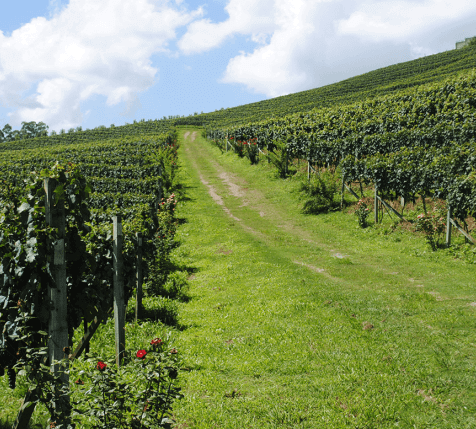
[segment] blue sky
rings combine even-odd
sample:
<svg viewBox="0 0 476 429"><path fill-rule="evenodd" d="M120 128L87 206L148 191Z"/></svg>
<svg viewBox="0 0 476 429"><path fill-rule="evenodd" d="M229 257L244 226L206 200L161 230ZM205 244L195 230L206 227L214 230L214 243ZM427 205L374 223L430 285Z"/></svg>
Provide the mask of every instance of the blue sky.
<svg viewBox="0 0 476 429"><path fill-rule="evenodd" d="M101 125L120 125L134 120L160 118L171 115L186 115L245 104L325 85L381 67L452 49L456 41L476 35L476 2L472 0L122 0L17 0L3 5L0 23L0 128L7 122L19 129L22 121L43 121L53 129L76 127L91 128Z"/></svg>

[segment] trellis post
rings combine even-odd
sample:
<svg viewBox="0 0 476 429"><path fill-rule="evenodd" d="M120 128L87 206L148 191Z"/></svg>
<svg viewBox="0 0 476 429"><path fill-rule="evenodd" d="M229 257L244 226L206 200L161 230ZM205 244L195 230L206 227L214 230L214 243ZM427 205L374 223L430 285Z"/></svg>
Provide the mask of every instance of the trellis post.
<svg viewBox="0 0 476 429"><path fill-rule="evenodd" d="M113 261L114 277L113 281L114 285L114 307L115 338L116 358L116 364L118 368L121 366L125 353L125 310L124 291L123 268L123 259L122 255L123 239L121 216L118 215L113 217Z"/></svg>
<svg viewBox="0 0 476 429"><path fill-rule="evenodd" d="M446 232L446 247L450 247L451 245L451 235L452 231L451 216L451 208L448 204L447 213Z"/></svg>
<svg viewBox="0 0 476 429"><path fill-rule="evenodd" d="M53 251L49 261L54 279L54 284L48 285L48 296L51 307L48 328L48 357L52 372L61 380L61 390L69 391L69 376L67 370L68 366L69 344L67 317L67 294L65 248L65 213L63 200L54 201L55 196L54 192L58 184L56 180L47 177L44 182L46 223L57 230L57 239L52 244ZM58 406L66 412L69 408L69 398L68 393L54 392L58 397ZM60 416L64 416L64 420L56 421L56 425L66 424L69 419L67 413L59 412Z"/></svg>
<svg viewBox="0 0 476 429"><path fill-rule="evenodd" d="M69 389L69 377L67 371L60 372L60 365L56 362L61 361L67 366L68 362L67 358L69 354L69 341L67 321L67 296L65 250L65 219L64 204L61 200L54 204L54 194L57 184L55 179L48 178L44 180L45 198L45 218L47 225L57 229L58 238L53 244L53 253L49 256L52 267L51 271L54 277L54 285L49 285L47 292L51 307L48 328L48 359L55 376L59 376L64 388ZM35 408L37 396L35 390L29 390L24 399L19 413L11 428L16 429L26 429L28 425ZM65 410L69 410L69 396L55 392L59 396L58 405ZM55 424L67 424L69 420L68 414L59 413L66 419Z"/></svg>
<svg viewBox="0 0 476 429"><path fill-rule="evenodd" d="M377 183L375 183L375 187L374 204L374 220L377 225L378 222L378 188Z"/></svg>
<svg viewBox="0 0 476 429"><path fill-rule="evenodd" d="M343 173L342 180L341 195L341 199L340 206L341 210L342 210L344 202L344 198L345 184L345 176Z"/></svg>
<svg viewBox="0 0 476 429"><path fill-rule="evenodd" d="M142 291L143 281L142 258L142 250L143 238L142 233L136 233L136 250L137 248L136 255L136 299L135 318L136 324L142 316Z"/></svg>

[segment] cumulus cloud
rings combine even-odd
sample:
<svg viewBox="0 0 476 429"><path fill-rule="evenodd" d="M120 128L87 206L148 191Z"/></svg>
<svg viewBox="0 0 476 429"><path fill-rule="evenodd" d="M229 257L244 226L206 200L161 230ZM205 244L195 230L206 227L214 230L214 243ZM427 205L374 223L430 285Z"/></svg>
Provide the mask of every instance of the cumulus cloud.
<svg viewBox="0 0 476 429"><path fill-rule="evenodd" d="M365 2L357 6L356 10L351 13L349 17L339 20L337 27L338 33L352 35L373 40L407 41L413 37L439 27L451 21L465 18L469 15L476 13L476 3L472 0L425 0L421 1L403 0L396 0L378 1L374 0Z"/></svg>
<svg viewBox="0 0 476 429"><path fill-rule="evenodd" d="M476 2L472 0L286 0L229 0L226 9L230 17L225 21L216 23L203 19L189 24L187 32L179 42L179 46L186 54L199 53L223 45L230 36L237 35L249 36L258 44L252 52L242 52L230 60L221 82L245 85L248 89L271 97L313 88L395 63L409 60L447 49L460 37L455 29L462 20L476 19ZM447 31L446 39L440 35Z"/></svg>
<svg viewBox="0 0 476 429"><path fill-rule="evenodd" d="M44 121L53 129L66 128L78 125L82 122L81 103L94 95L104 95L108 106L124 102L126 106L126 114L132 114L139 105L138 94L153 85L158 70L152 66L151 56L156 53L168 53L168 42L176 38L176 29L189 23L203 14L201 8L191 12L179 6L180 1L156 0L71 0L66 6L57 0L51 0L50 5L51 19L40 17L16 30L7 38L0 30L0 99L10 108L16 109L10 115L12 124L17 125L22 121Z"/></svg>
<svg viewBox="0 0 476 429"><path fill-rule="evenodd" d="M195 21L190 24L187 32L178 43L178 47L186 54L197 53L203 52L222 45L226 39L234 34L251 35L253 42L262 43L266 40L266 36L272 33L275 28L275 20L280 18L275 15L274 0L231 0L225 7L225 11L229 14L229 19L220 23L214 23L209 19L204 19Z"/></svg>

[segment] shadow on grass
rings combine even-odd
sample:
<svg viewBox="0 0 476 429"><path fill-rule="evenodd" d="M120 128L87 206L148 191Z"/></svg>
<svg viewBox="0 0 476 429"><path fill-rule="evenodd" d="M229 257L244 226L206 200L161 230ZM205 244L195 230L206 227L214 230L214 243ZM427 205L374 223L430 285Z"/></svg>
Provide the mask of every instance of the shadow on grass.
<svg viewBox="0 0 476 429"><path fill-rule="evenodd" d="M178 320L178 308L177 303L173 300L158 296L156 300L154 308L147 307L147 305L143 307L141 312L140 321L148 321L161 322L169 326L177 328L179 327ZM133 322L135 319L135 310L126 312L126 322Z"/></svg>
<svg viewBox="0 0 476 429"><path fill-rule="evenodd" d="M179 201L182 202L187 202L194 201L194 199L189 197L187 191L190 189L194 189L197 187L193 186L186 186L182 184L178 183L179 184L174 184L174 193Z"/></svg>

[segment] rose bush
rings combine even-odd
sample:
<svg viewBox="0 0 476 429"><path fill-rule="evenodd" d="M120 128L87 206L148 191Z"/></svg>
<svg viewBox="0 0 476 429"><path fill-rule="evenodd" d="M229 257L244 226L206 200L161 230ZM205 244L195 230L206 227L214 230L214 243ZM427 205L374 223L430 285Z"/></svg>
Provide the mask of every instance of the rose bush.
<svg viewBox="0 0 476 429"><path fill-rule="evenodd" d="M174 347L170 352L162 351L163 340L156 338L149 343L153 347L149 350L141 349L134 354L136 358L117 368L111 360L109 365L97 357L93 356L86 360L94 370L82 370L77 375L79 383L74 383L71 396L71 401L73 409L72 420L79 427L91 427L104 429L157 428L170 428L173 423L171 416L173 402L182 397L176 381L178 376L178 352Z"/></svg>

